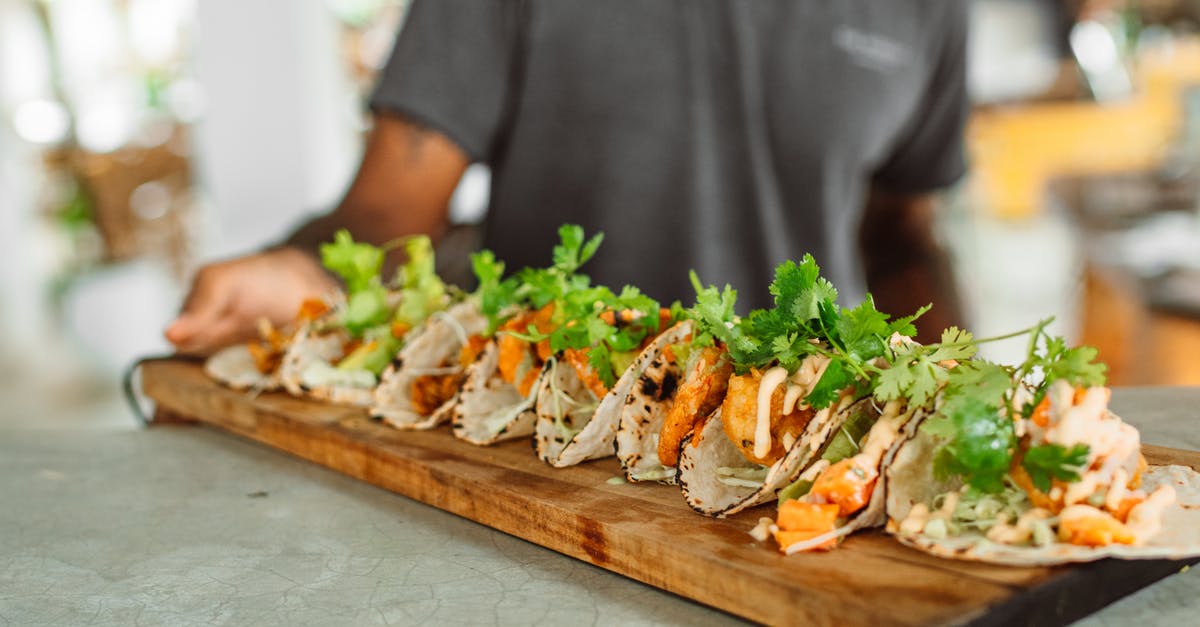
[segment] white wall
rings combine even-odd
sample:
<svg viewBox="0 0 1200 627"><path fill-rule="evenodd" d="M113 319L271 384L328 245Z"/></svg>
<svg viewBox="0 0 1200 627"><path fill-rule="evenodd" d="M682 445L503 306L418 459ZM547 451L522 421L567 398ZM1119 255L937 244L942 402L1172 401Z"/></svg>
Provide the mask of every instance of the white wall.
<svg viewBox="0 0 1200 627"><path fill-rule="evenodd" d="M283 3L259 0L206 0L197 3L195 70L207 104L197 131L194 154L206 200L207 228L200 252L206 259L244 252L281 238L305 213L330 207L338 199L357 163L360 147L353 114L357 106L340 61L336 22L322 0L291 0Z"/></svg>

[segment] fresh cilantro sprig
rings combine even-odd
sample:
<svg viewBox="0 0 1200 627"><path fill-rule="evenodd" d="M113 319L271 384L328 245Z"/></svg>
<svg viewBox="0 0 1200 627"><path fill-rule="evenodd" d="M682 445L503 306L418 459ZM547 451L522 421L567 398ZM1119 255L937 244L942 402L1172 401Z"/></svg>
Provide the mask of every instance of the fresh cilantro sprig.
<svg viewBox="0 0 1200 627"><path fill-rule="evenodd" d="M956 475L962 477L972 488L991 493L1004 489L1004 479L1011 465L1012 451L1017 443L1011 420L984 399L968 395L960 395L946 401L939 418L926 422L923 429L946 440L937 452L934 462L935 476L941 479Z"/></svg>
<svg viewBox="0 0 1200 627"><path fill-rule="evenodd" d="M343 279L348 293L354 293L368 288L374 284L380 284L380 273L386 253L386 249L360 242L355 242L347 229L341 229L336 232L333 242L320 245L320 254L323 265Z"/></svg>
<svg viewBox="0 0 1200 627"><path fill-rule="evenodd" d="M407 261L397 269L395 282L400 290L400 301L393 319L410 328L422 322L435 312L444 308L446 303L446 286L435 271L435 261L433 245L429 237L422 235L408 237L404 242Z"/></svg>
<svg viewBox="0 0 1200 627"><path fill-rule="evenodd" d="M549 335L551 351L556 353L570 349L587 351L589 364L606 387L612 387L628 363L630 354L638 350L647 337L660 331L660 307L656 300L643 294L635 287L626 285L618 295L602 285L568 294L561 305L562 320Z"/></svg>
<svg viewBox="0 0 1200 627"><path fill-rule="evenodd" d="M491 337L504 321L504 316L520 299L518 292L519 282L516 277L504 278L505 263L497 259L492 251L485 249L471 255L472 268L478 282L476 293L479 298L481 312L487 319L488 325L484 336Z"/></svg>
<svg viewBox="0 0 1200 627"><path fill-rule="evenodd" d="M538 269L524 268L510 284L499 280L503 267L497 267L493 257L479 257L477 262L482 294L486 302L490 296L492 303L485 303L485 314L496 315L509 304L520 303L537 309L552 303L551 332L542 333L531 325L524 333L508 331L514 336L532 342L549 340L551 352L558 353L570 349L587 351L589 364L606 387L614 385L628 360L628 354L638 349L647 336L660 330L659 303L633 286L625 286L618 294L604 286L592 286L588 276L577 271L594 256L603 240L603 232L588 239L580 226L567 224L559 228L560 243L553 248L551 267Z"/></svg>
<svg viewBox="0 0 1200 627"><path fill-rule="evenodd" d="M1083 346L1068 348L1063 338L1049 335L1045 330L1054 318L1047 318L1034 327L1030 334L1026 360L1020 365L1017 376L1026 382L1039 376L1040 380L1033 387L1029 401L1020 409L1022 417L1029 417L1044 397L1053 381L1064 380L1075 387L1087 387L1105 385L1107 365L1096 361L1099 352L1093 347Z"/></svg>
<svg viewBox="0 0 1200 627"><path fill-rule="evenodd" d="M436 274L433 243L427 236L419 235L393 241L379 247L362 242L355 242L347 229L337 231L333 242L324 244L319 248L323 265L341 277L345 283L347 302L338 322L354 337L363 337L369 331L393 321L408 327L414 326L445 306L447 287ZM393 281L389 284L382 282L381 273L387 251L399 245L404 246L407 257L405 263L398 267ZM390 304L389 288L397 290L399 304L394 307Z"/></svg>
<svg viewBox="0 0 1200 627"><path fill-rule="evenodd" d="M379 277L387 249L355 241L347 230L343 229L336 232L334 242L320 245L320 253L323 265L342 278L346 286L347 302L339 323L354 337L361 337L368 329L386 323L391 314L388 304L387 290Z"/></svg>
<svg viewBox="0 0 1200 627"><path fill-rule="evenodd" d="M993 340L1028 334L1029 338L1026 358L1016 367L1004 366L976 359L964 362L940 375L943 398L936 415L922 426L923 430L939 437L943 442L935 460L934 472L941 477L958 476L974 488L989 492L1003 490L1003 478L1011 468L1017 445L1015 425L1017 420L1028 417L1054 381L1065 380L1076 386L1104 385L1104 365L1095 362L1096 350L1089 347L1068 348L1062 338L1049 335L1045 329L1053 319L1046 319L1029 329ZM1022 459L1022 466L1039 489L1048 490L1052 479L1074 480L1086 462L1090 449L1081 443L1069 449L1056 444L1045 444L1029 448ZM1018 408L1015 401L1029 395L1033 400Z"/></svg>
<svg viewBox="0 0 1200 627"><path fill-rule="evenodd" d="M913 315L893 321L876 307L870 296L853 309L842 309L837 303L838 293L832 284L821 276L819 267L812 255L805 255L799 263L788 261L779 265L769 289L776 305L769 309L756 309L740 320L732 314L736 292L727 287L721 293L714 287L703 287L693 273L692 280L697 293L697 304L688 312L697 324L697 336L700 341L720 340L726 345L736 372L743 373L751 369L763 369L777 365L793 373L808 355L823 355L830 360L821 378L805 399L810 406L821 408L831 405L845 389L852 386L861 390L872 390L884 369L874 362L879 358L890 359L888 340L893 334L916 335L914 321L929 308L923 308Z"/></svg>
<svg viewBox="0 0 1200 627"><path fill-rule="evenodd" d="M693 269L689 275L692 284L697 294L696 301L692 307L683 311L683 315L693 320L695 327L692 344L702 347L712 346L716 340L742 354L753 349L755 345L742 335L740 328L736 325L737 317L735 310L737 292L727 284L722 291L714 286L704 286Z"/></svg>
<svg viewBox="0 0 1200 627"><path fill-rule="evenodd" d="M1044 444L1030 448L1025 453L1020 463L1030 477L1034 486L1043 492L1049 492L1053 478L1068 482L1079 479L1081 471L1087 466L1089 447L1083 444L1077 444L1069 449L1059 444Z"/></svg>
<svg viewBox="0 0 1200 627"><path fill-rule="evenodd" d="M577 225L565 224L559 228L560 243L553 248L552 255L553 264L548 268L524 268L518 274L518 280L524 290L522 296L536 309L552 302L557 303L572 291L588 288L591 278L577 271L592 258L603 240L603 233L598 234L589 239L585 240L583 228Z"/></svg>
<svg viewBox="0 0 1200 627"><path fill-rule="evenodd" d="M879 372L874 394L877 399L883 402L905 398L914 406L925 406L950 379L950 371L941 364L949 360L963 361L975 356L977 348L973 336L968 332L953 326L943 331L940 343L925 346L914 343L904 343L893 349L889 367Z"/></svg>

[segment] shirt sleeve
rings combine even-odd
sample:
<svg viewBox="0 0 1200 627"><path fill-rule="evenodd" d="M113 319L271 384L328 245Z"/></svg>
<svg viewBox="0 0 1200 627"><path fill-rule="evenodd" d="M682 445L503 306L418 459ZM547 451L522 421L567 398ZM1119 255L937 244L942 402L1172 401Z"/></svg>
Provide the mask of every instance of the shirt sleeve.
<svg viewBox="0 0 1200 627"><path fill-rule="evenodd" d="M939 48L934 57L934 67L924 97L891 154L875 172L874 181L886 189L898 192L923 192L945 187L955 182L965 173L964 131L969 105L966 84L966 2L947 2L948 10Z"/></svg>
<svg viewBox="0 0 1200 627"><path fill-rule="evenodd" d="M459 145L473 161L489 161L493 154L510 107L511 93L519 82L516 74L520 47L519 2L494 0L413 0L389 60L370 99L371 110L403 115L442 133Z"/></svg>

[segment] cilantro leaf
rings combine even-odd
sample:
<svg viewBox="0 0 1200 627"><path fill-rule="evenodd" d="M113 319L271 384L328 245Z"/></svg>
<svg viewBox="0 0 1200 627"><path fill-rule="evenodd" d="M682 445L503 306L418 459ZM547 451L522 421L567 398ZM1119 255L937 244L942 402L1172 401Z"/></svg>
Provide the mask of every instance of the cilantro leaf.
<svg viewBox="0 0 1200 627"><path fill-rule="evenodd" d="M688 275L697 294L695 305L686 311L686 315L694 321L696 326L693 343L699 346L711 346L714 340L724 343L732 350L744 351L753 349L753 344L746 343L735 323L737 317L735 311L737 292L727 284L722 291L713 286L703 286L694 270Z"/></svg>
<svg viewBox="0 0 1200 627"><path fill-rule="evenodd" d="M927 304L911 315L897 319L889 324L889 336L893 333L898 333L901 335L909 337L915 337L917 333L917 329L913 323L933 307Z"/></svg>
<svg viewBox="0 0 1200 627"><path fill-rule="evenodd" d="M472 268L479 284L476 293L480 300L480 309L489 322L485 332L485 336L493 336L502 322L502 312L518 302L518 282L514 277L504 278L505 262L498 261L492 251L485 249L471 255Z"/></svg>
<svg viewBox="0 0 1200 627"><path fill-rule="evenodd" d="M947 440L935 456L934 471L937 477L961 476L969 486L985 492L994 493L1003 490L1005 476L1011 464L1016 439L1012 421L1006 413L974 396L961 394L946 399L938 416L927 421L921 428Z"/></svg>
<svg viewBox="0 0 1200 627"><path fill-rule="evenodd" d="M878 311L872 299L869 295L858 307L842 311L842 315L833 323L838 343L853 358L863 362L873 359L883 354L886 348L886 338L891 334L887 315Z"/></svg>
<svg viewBox="0 0 1200 627"><path fill-rule="evenodd" d="M433 313L445 307L446 286L435 271L434 249L430 238L424 235L408 237L404 243L407 261L397 269L397 282L400 288L400 301L393 319L410 327L421 323Z"/></svg>
<svg viewBox="0 0 1200 627"><path fill-rule="evenodd" d="M348 230L342 229L336 232L334 242L321 244L320 249L322 263L326 268L340 276L346 285L348 293L352 294L369 287L373 281L378 282L378 277L384 261L385 250L365 243L355 242Z"/></svg>
<svg viewBox="0 0 1200 627"><path fill-rule="evenodd" d="M943 331L940 342L936 346L935 350L928 357L929 361L938 362L952 360L968 360L976 354L977 348L971 333L954 327L949 327Z"/></svg>
<svg viewBox="0 0 1200 627"><path fill-rule="evenodd" d="M774 280L768 289L774 297L777 309L802 321L812 320L818 318L820 305L837 303L837 291L830 282L820 276L820 269L811 254L805 254L799 265L790 260L781 264L776 268Z"/></svg>
<svg viewBox="0 0 1200 627"><path fill-rule="evenodd" d="M386 288L376 283L352 293L347 298L347 304L341 315L340 324L354 337L359 337L369 329L387 323L391 313L388 306Z"/></svg>
<svg viewBox="0 0 1200 627"><path fill-rule="evenodd" d="M829 406L837 400L843 390L855 382L852 372L848 371L841 359L834 359L829 363L820 379L806 398L807 402L814 408L821 409Z"/></svg>
<svg viewBox="0 0 1200 627"><path fill-rule="evenodd" d="M1083 387L1101 386L1105 384L1107 366L1102 363L1095 363L1099 353L1096 348L1089 346L1082 346L1059 351L1054 355L1055 360L1046 365L1044 376L1047 383L1060 379L1065 379L1074 386Z"/></svg>
<svg viewBox="0 0 1200 627"><path fill-rule="evenodd" d="M585 243L583 229L579 225L565 224L559 228L560 244L555 246L552 251L553 267L562 273L568 275L574 273L594 255L603 240L603 233L599 233Z"/></svg>
<svg viewBox="0 0 1200 627"><path fill-rule="evenodd" d="M1049 492L1053 479L1071 481L1079 479L1081 471L1085 468L1088 461L1089 447L1084 444L1078 444L1069 449L1059 444L1045 444L1029 448L1020 463L1029 475L1035 487L1044 492Z"/></svg>

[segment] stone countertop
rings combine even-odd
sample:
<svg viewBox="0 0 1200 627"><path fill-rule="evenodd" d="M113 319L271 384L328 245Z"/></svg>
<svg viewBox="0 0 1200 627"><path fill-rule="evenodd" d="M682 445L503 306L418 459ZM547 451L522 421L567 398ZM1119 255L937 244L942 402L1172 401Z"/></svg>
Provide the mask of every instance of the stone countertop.
<svg viewBox="0 0 1200 627"><path fill-rule="evenodd" d="M234 436L202 427L166 426L146 430L69 428L43 429L28 421L0 429L0 624L417 624L733 624L736 618ZM1115 392L1114 410L1141 429L1145 442L1200 450L1200 388L1130 388ZM1081 621L1079 625L1191 625L1200 609L1200 574L1189 572L1161 581Z"/></svg>

